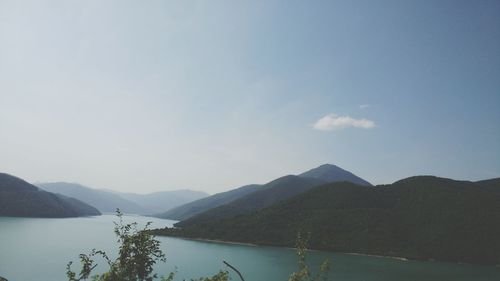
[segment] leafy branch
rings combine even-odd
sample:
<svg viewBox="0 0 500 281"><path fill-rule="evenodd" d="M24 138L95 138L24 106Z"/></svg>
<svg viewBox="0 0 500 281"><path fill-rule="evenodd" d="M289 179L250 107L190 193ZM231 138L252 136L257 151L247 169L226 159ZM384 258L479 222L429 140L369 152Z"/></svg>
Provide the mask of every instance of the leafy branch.
<svg viewBox="0 0 500 281"><path fill-rule="evenodd" d="M166 257L160 248L160 241L156 239L149 230L150 221L144 227L139 229L137 222L125 224L123 220L123 214L117 209L118 222L115 222L114 232L117 237L117 241L119 245L118 257L114 260L110 259L108 255L103 251L94 249L88 254L80 254L79 257L81 266L81 270L78 274L72 270L73 262L69 262L66 267L66 274L69 281L81 281L89 279L95 281L152 281L159 278L162 281L173 281L175 276L175 272L171 272L166 276L159 276L153 272L154 266L157 262L166 263ZM330 268L330 261L326 261L321 265L319 274L312 276L306 261L306 248L308 239L303 238L299 232L297 240L298 271L291 274L288 281L327 281ZM221 271L211 277L204 277L197 279L191 279L191 281L229 281L229 271ZM91 275L94 270L98 265L94 259L101 258L105 261L109 268L105 273L99 274ZM225 261L223 263L236 272L243 281L245 280L239 270Z"/></svg>

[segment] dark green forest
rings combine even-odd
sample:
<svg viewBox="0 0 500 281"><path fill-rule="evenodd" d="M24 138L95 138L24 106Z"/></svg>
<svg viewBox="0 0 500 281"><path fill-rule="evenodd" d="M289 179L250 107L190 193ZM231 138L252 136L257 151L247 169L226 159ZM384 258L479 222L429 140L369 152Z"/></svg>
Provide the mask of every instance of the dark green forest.
<svg viewBox="0 0 500 281"><path fill-rule="evenodd" d="M346 182L325 184L261 210L249 214L237 215L228 218L199 221L187 221L178 223L176 228L155 229L154 234L191 238L211 239L264 245L293 246L297 232L308 232L310 236L310 248L316 249L403 257L424 260L435 260L484 264L500 264L500 179L476 182L460 181L428 176L419 176L401 180L392 184L373 187L361 186Z"/></svg>

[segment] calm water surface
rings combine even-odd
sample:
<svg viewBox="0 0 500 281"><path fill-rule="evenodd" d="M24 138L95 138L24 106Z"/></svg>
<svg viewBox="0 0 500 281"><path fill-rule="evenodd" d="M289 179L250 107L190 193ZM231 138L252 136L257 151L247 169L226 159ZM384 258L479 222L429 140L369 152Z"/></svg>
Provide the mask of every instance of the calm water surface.
<svg viewBox="0 0 500 281"><path fill-rule="evenodd" d="M77 261L78 254L88 252L93 248L102 249L110 253L115 253L117 248L116 239L113 232L113 222L117 218L111 214L98 217L59 219L7 218L0 216L0 276L6 277L10 281L65 281L65 267L69 260ZM286 281L290 273L296 269L296 259L294 250L271 247L258 247L200 242L166 237L158 237L162 244L162 250L167 254L167 263L157 266L157 272L165 275L174 270L178 271L176 281L215 274L219 269L228 270L222 263L224 259L239 268L247 281ZM329 280L350 281L461 281L500 280L500 267L464 265L434 262L402 261L392 259L314 251L308 254L308 260L314 269L326 258L331 259L333 266ZM153 221L153 227L171 226L173 221L137 216L126 216L125 220L129 222L136 221L142 224L148 221ZM236 276L232 276L233 280L239 280Z"/></svg>

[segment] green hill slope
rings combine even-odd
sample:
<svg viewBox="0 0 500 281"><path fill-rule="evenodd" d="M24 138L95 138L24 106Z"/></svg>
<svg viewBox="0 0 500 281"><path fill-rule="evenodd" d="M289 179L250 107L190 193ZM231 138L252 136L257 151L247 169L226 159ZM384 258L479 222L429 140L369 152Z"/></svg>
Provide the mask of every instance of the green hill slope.
<svg viewBox="0 0 500 281"><path fill-rule="evenodd" d="M258 190L229 203L206 211L176 224L178 227L186 226L216 219L226 218L248 213L265 208L273 204L309 190L313 187L323 184L325 182L311 178L304 178L299 176L289 175L277 179L264 185Z"/></svg>
<svg viewBox="0 0 500 281"><path fill-rule="evenodd" d="M311 233L310 248L347 252L406 257L416 259L433 259L447 261L487 264L500 264L500 197L498 184L485 188L483 183L466 182L426 176L403 179L393 184L369 188L348 183L334 183L321 186L257 212L225 219L206 221L174 229L157 230L155 234L197 238L214 239L270 245L293 246L298 231Z"/></svg>
<svg viewBox="0 0 500 281"><path fill-rule="evenodd" d="M475 182L476 184L480 186L481 189L485 191L498 192L500 193L500 187L499 189L500 183L500 178L496 178L494 179L484 180Z"/></svg>
<svg viewBox="0 0 500 281"><path fill-rule="evenodd" d="M219 217L218 213L229 212L242 213L240 209L236 210L231 206L226 207L227 209L222 208L223 205L229 204L250 194L262 190L267 189L268 185L258 185L254 184L245 186L225 192L216 194L203 199L191 202L163 213L155 216L162 218L178 220L182 221L199 216L196 220L214 216ZM363 185L371 185L370 183L355 175L337 166L329 164L324 164L294 177L301 178L307 178L308 180L315 179L318 184L330 182L346 181L356 183ZM271 204L289 197L288 192L293 190L293 186L289 191L283 190L283 196L281 199L279 194L271 194L271 200L264 198L266 195L256 195L256 197L248 197L249 202L238 201L237 205L243 202L242 208L250 210L260 209ZM309 189L307 188L300 191L302 192ZM265 203L259 206L261 201ZM210 210L220 207L220 209ZM298 194L291 192L295 195ZM255 205L255 207L250 206Z"/></svg>
<svg viewBox="0 0 500 281"><path fill-rule="evenodd" d="M262 186L254 184L252 185L248 185L225 192L215 194L211 196L194 201L172 209L160 214L155 215L156 217L168 219L179 220L183 220L201 213L207 210L226 204L257 190Z"/></svg>
<svg viewBox="0 0 500 281"><path fill-rule="evenodd" d="M65 195L55 194L41 190L21 179L4 173L0 173L0 216L33 217L72 217L100 215L100 212L95 208L76 199L64 196Z"/></svg>

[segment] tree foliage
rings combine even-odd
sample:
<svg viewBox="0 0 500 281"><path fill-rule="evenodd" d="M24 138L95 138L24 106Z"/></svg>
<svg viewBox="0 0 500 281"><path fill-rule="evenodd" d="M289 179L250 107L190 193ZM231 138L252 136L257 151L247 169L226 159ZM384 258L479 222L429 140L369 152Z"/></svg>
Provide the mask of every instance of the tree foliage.
<svg viewBox="0 0 500 281"><path fill-rule="evenodd" d="M154 271L154 265L158 262L166 263L166 257L160 248L160 241L156 239L149 230L150 221L140 230L136 222L127 224L123 223L123 214L117 209L118 222L115 222L114 232L117 237L117 242L120 244L117 258L113 260L103 251L94 249L88 254L79 254L81 269L78 274L71 269L73 262L68 262L66 274L69 281L80 281L89 279L95 281L152 281L159 278L162 281L173 281L175 276L175 272L171 272L168 276L159 277ZM327 260L321 265L319 274L313 275L306 262L306 254L308 238L304 238L299 232L296 243L298 260L298 271L291 274L288 281L326 281L328 278L328 272L330 269L330 264ZM220 271L212 277L202 277L198 279L191 279L191 281L229 281L229 275L227 271ZM110 268L104 273L91 275L93 271L97 266L95 258L102 258ZM237 269L225 262L223 262L227 265L236 272L237 272L243 281L243 277Z"/></svg>
<svg viewBox="0 0 500 281"><path fill-rule="evenodd" d="M329 260L325 260L320 266L320 270L319 273L313 275L306 261L306 254L309 235L307 237L303 237L299 231L297 238L296 243L298 262L298 271L291 274L288 281L328 281L328 274L331 268L331 264Z"/></svg>
<svg viewBox="0 0 500 281"><path fill-rule="evenodd" d="M152 281L160 278L161 281L173 281L176 273L172 272L167 276L160 277L153 272L154 266L157 262L166 262L165 254L160 250L160 241L156 239L148 230L151 223L150 221L140 230L136 222L127 224L123 223L123 214L117 209L117 214L119 221L115 223L114 231L117 237L117 241L119 245L118 257L114 260L110 259L108 255L103 251L94 249L88 254L79 254L81 269L79 273L74 272L71 267L73 262L67 263L67 270L66 274L69 281L80 281L84 280L105 281ZM105 273L99 274L91 275L97 264L95 258L99 257L106 261L109 268ZM214 276L201 278L193 281L227 281L229 276L227 271L221 271Z"/></svg>

